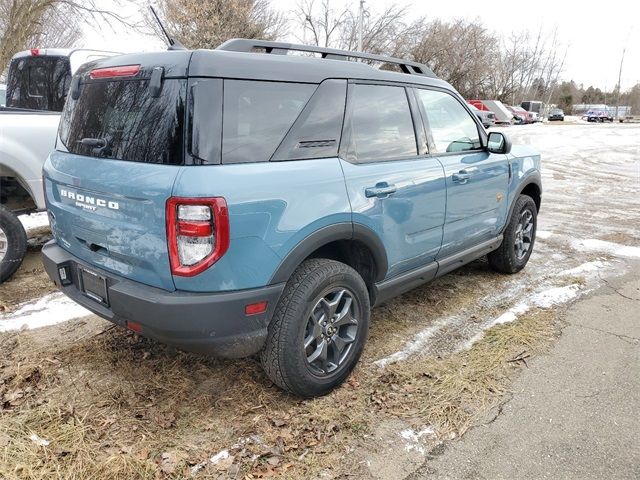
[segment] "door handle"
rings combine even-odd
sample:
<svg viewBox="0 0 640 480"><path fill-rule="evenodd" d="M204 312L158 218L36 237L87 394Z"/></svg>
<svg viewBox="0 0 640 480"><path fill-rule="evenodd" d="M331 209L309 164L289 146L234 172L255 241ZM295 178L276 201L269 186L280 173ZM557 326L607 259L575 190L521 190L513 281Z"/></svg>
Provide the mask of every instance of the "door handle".
<svg viewBox="0 0 640 480"><path fill-rule="evenodd" d="M468 181L473 175L477 170L474 166L473 168L465 169L460 170L459 172L452 175L452 181L460 184L464 184L468 182Z"/></svg>
<svg viewBox="0 0 640 480"><path fill-rule="evenodd" d="M376 197L380 198L384 198L396 192L397 190L396 186L392 184L390 185L385 182L379 182L373 187L369 187L365 189L365 196L368 198Z"/></svg>

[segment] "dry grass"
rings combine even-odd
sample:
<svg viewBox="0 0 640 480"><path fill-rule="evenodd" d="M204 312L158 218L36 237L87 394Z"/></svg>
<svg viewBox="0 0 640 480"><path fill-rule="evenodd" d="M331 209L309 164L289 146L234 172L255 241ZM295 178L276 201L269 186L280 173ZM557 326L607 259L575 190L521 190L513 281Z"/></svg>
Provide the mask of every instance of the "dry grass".
<svg viewBox="0 0 640 480"><path fill-rule="evenodd" d="M367 434L384 418L401 418L434 426L441 435L453 432L459 435L501 401L508 389L510 376L519 368L519 362L510 362L519 352L537 353L556 333L553 316L539 311L519 321L490 330L471 350L441 358L417 357L381 370L367 362L357 369L346 385L327 397L304 402L280 392L265 379L256 360L223 361L182 353L117 329L66 344L51 345L32 343L4 337L0 397L0 477L27 479L62 478L241 478L246 475L255 478L277 475L287 478L309 477L325 469L336 475L343 472L367 476L359 462L367 452L357 448ZM211 456L227 448L232 458L215 466L207 461ZM50 442L48 446L40 446L30 439L32 433Z"/></svg>
<svg viewBox="0 0 640 480"><path fill-rule="evenodd" d="M40 258L40 247L30 248L21 266L11 279L3 283L0 288L0 314L12 311L21 303L34 298L40 297L48 293L55 291L56 287L46 274Z"/></svg>

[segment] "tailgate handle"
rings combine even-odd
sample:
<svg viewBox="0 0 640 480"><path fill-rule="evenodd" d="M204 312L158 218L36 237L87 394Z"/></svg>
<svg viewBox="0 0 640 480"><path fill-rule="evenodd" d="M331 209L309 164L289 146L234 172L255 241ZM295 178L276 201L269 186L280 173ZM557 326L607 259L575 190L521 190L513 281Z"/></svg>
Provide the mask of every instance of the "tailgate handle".
<svg viewBox="0 0 640 480"><path fill-rule="evenodd" d="M76 237L78 241L91 251L105 255L108 255L108 251L107 247L104 246L99 244L86 241L86 240L79 237Z"/></svg>

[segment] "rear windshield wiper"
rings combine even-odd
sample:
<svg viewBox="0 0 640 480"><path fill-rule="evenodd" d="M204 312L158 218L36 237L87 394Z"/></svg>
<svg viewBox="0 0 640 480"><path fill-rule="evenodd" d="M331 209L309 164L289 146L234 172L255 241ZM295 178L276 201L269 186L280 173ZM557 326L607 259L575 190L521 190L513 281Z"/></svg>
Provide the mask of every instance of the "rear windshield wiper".
<svg viewBox="0 0 640 480"><path fill-rule="evenodd" d="M104 148L108 143L106 139L104 138L92 138L88 137L77 141L77 143L79 143L86 146L97 148Z"/></svg>
<svg viewBox="0 0 640 480"><path fill-rule="evenodd" d="M111 154L109 145L109 141L105 138L94 138L89 137L76 141L85 146L92 148L92 154L96 156L110 156Z"/></svg>

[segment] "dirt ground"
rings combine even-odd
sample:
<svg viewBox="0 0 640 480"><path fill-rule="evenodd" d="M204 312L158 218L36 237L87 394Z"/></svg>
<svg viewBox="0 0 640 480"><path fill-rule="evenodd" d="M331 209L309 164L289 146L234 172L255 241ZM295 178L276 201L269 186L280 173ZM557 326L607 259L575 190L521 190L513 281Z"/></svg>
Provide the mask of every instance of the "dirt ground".
<svg viewBox="0 0 640 480"><path fill-rule="evenodd" d="M486 263L480 260L374 310L369 341L359 367L343 387L323 398L303 402L280 391L264 377L256 360L224 361L179 352L122 330L95 316L86 316L42 328L15 330L16 316L54 289L44 274L36 252L32 252L16 277L0 287L0 478L24 478L357 478L404 479L424 463L427 454L443 442L454 441L471 427L496 416L515 376L536 356L543 354L559 334L565 306L626 271L630 260L640 258L640 125L589 125L579 124L515 126L506 130L514 142L532 144L542 152L544 191L534 255L526 269L513 277L492 274Z"/></svg>

